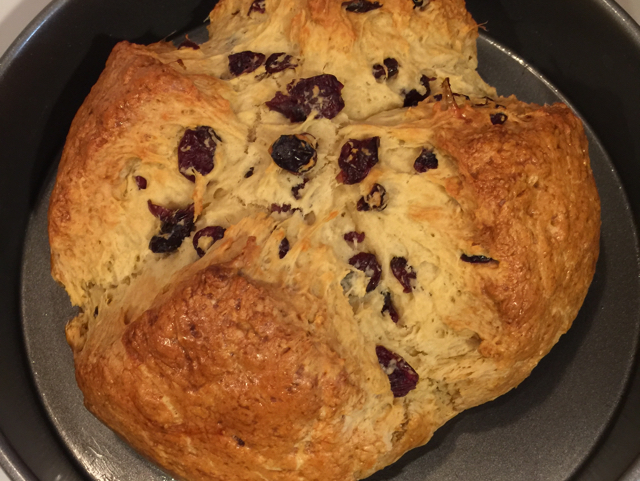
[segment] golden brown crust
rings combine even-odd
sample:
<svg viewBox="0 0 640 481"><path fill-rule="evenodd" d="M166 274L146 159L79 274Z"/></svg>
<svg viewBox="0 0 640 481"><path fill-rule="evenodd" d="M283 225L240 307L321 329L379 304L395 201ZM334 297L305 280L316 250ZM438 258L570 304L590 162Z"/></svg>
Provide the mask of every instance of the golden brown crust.
<svg viewBox="0 0 640 481"><path fill-rule="evenodd" d="M510 98L505 108L509 121L497 126L491 123L488 115L466 107L452 115L453 121L439 131L437 145L458 161L459 177L450 179L447 188L471 219L475 229L473 241L477 254L486 255L500 263L483 266L467 265L466 273L478 299L485 299L494 316L469 316L462 319L449 319L449 323L459 329L466 328L478 333L481 340L479 351L483 356L494 358L509 371L508 376L495 390L496 395L501 394L529 372L568 329L581 306L594 273L599 250L600 213L599 198L591 171L586 138L581 123L567 106L558 103L548 107L525 106Z"/></svg>
<svg viewBox="0 0 640 481"><path fill-rule="evenodd" d="M122 173L133 158L143 158L157 155L154 135L150 132L136 130L135 126L146 124L164 114L164 122L177 122L186 117L179 112L166 109L169 104L181 105L181 109L194 108L194 116L205 115L211 120L233 123L234 117L229 105L213 88L219 91L219 85L211 78L214 87L197 89L193 78L182 75L157 59L144 47L121 41L114 49L101 76L75 117L69 132L58 171L57 181L51 196L49 214L49 235L52 248L52 273L54 278L65 285L74 304L82 305L87 285L78 285L78 280L88 278L96 263L105 262L99 257L91 257L101 240L101 232L108 226L114 229L123 213L109 198L122 196ZM77 258L89 258L88 262L76 263ZM127 143L136 145L126 150ZM73 264L78 270L69 269Z"/></svg>
<svg viewBox="0 0 640 481"><path fill-rule="evenodd" d="M518 385L568 329L586 295L598 255L600 211L582 124L565 105L539 106L499 97L475 73L477 27L459 0L432 0L416 10L410 0L384 0L383 7L364 14L348 12L339 0L268 0L265 14L248 13L251 0L223 0L212 13L211 39L197 50L161 44L145 47L122 43L115 48L100 79L76 116L67 140L50 206L49 223L53 277L62 282L82 313L67 326L67 338L74 351L77 378L89 409L142 453L183 479L258 480L345 480L365 477L430 439L434 431L459 411L489 400ZM311 117L296 124L264 105L293 80L333 73L342 84L345 108L332 119ZM200 126L213 128L218 139L213 170L189 180L178 170L178 146L186 130ZM150 203L177 210L194 204L194 229L174 252L152 253L149 242L163 224L149 210ZM317 165L302 177L276 166L269 153L281 134L303 134L317 140ZM379 137L378 162L362 182L341 184L340 151L347 141ZM269 76L263 67L235 78L230 74L228 55L247 50L291 54L298 66ZM378 363L378 345L403 358L420 378L415 387L395 398L388 377L395 369ZM194 248L194 232L215 225L227 230L201 260ZM380 82L373 78L372 65L392 56L399 62L398 76ZM387 208L366 210L356 208L377 183L385 187ZM354 267L353 256L373 253L380 269L379 286L367 289L373 270ZM421 76L430 78L431 96L411 108L401 108L409 89L422 89ZM404 258L415 276L408 291L392 270L392 259ZM431 150L439 165L424 172L413 167L417 156ZM363 242L345 242L346 232L365 232ZM493 261L481 264L464 262L464 256L486 256ZM386 297L392 300L398 319L391 319Z"/></svg>
<svg viewBox="0 0 640 481"><path fill-rule="evenodd" d="M464 109L464 118L438 131L438 145L456 159L460 175L453 195L472 219L477 233L474 243L490 257L499 261L499 269L483 269L479 281L478 294L485 294L488 300L496 306L501 324L485 332L480 326L466 325L481 335L484 344L480 347L485 355L498 356L505 354L516 361L529 358L567 329L566 319L573 319L584 298L576 292L585 293L594 272L598 253L600 219L599 200L589 163L587 142L580 122L566 106L559 104L537 108L523 107L513 100L507 110L509 121L499 126L492 125L488 116L468 108ZM554 317L544 326L534 324L546 314ZM566 306L568 312L553 312L552 305Z"/></svg>
<svg viewBox="0 0 640 481"><path fill-rule="evenodd" d="M261 479L261 475L277 479L290 479L297 466L298 451L318 452L318 463L328 462L323 455L336 454L322 446L339 436L341 426L335 424L335 411L363 395L349 380L341 359L325 345L314 341L304 326L314 320L300 318L289 309L278 288L256 286L233 269L212 266L176 287L153 307L126 327L119 342L101 355L101 361L80 365L77 374L81 389L88 384L105 386L98 392L85 388L87 407L121 433L147 433L143 444L135 434L128 439L135 447L150 458L157 459L170 470L187 479L209 479L214 464L217 479L233 479L238 471L245 472L246 479ZM349 461L346 457L329 464L332 479L347 478ZM316 479L315 466L310 465L305 472L296 473L300 479ZM110 382L109 376L119 376L117 383Z"/></svg>
<svg viewBox="0 0 640 481"><path fill-rule="evenodd" d="M346 418L364 407L367 395L361 383L365 377L361 360L338 354L332 347L333 338L322 305L307 295L252 281L242 272L255 258L255 240L249 237L245 250L225 264L200 262L186 270L157 295L151 306L135 319L118 311L113 319L104 319L120 333L115 338L93 337L76 355L76 376L88 409L118 432L139 451L181 478L197 480L213 479L276 480L350 479L371 473L383 448L376 439Z"/></svg>

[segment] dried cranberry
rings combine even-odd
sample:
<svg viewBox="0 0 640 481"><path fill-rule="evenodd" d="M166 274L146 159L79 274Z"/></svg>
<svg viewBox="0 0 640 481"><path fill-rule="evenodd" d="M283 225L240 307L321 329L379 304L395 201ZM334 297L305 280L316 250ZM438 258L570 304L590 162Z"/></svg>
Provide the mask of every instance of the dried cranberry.
<svg viewBox="0 0 640 481"><path fill-rule="evenodd" d="M246 178L250 178L254 173L254 167L252 167L245 173L244 177Z"/></svg>
<svg viewBox="0 0 640 481"><path fill-rule="evenodd" d="M199 242L200 238L204 236L212 239L211 245L212 244L223 238L225 233L226 229L220 226L208 226L198 231L194 236L193 241L193 245L199 257L204 257L205 251L199 247Z"/></svg>
<svg viewBox="0 0 640 481"><path fill-rule="evenodd" d="M462 254L460 259L465 262L472 263L485 263L498 262L493 259L492 258L481 255L477 255L467 256L466 254Z"/></svg>
<svg viewBox="0 0 640 481"><path fill-rule="evenodd" d="M296 185L292 187L291 192L292 190L292 194L295 199L300 199L300 190L304 188L306 185L308 181L308 179L304 179L303 182Z"/></svg>
<svg viewBox="0 0 640 481"><path fill-rule="evenodd" d="M492 124L494 125L498 125L502 124L506 121L508 117L504 113L500 112L489 115Z"/></svg>
<svg viewBox="0 0 640 481"><path fill-rule="evenodd" d="M148 203L148 208L152 215L157 218L163 222L170 218L174 211L159 205L155 204L148 199L147 205Z"/></svg>
<svg viewBox="0 0 640 481"><path fill-rule="evenodd" d="M384 303L381 312L383 314L388 311L390 317L395 324L399 321L399 315L392 301L391 297L391 293L387 291L383 294L384 298Z"/></svg>
<svg viewBox="0 0 640 481"><path fill-rule="evenodd" d="M252 12L256 12L264 14L266 10L265 9L265 0L254 0L249 9L248 14L249 16Z"/></svg>
<svg viewBox="0 0 640 481"><path fill-rule="evenodd" d="M424 100L429 96L431 91L429 82L429 78L425 75L422 75L420 82L426 89L426 91L424 94L420 94L415 88L405 94L404 107L412 107L418 105L418 103Z"/></svg>
<svg viewBox="0 0 640 481"><path fill-rule="evenodd" d="M474 103L475 106L480 106L478 107L487 106L490 102L494 102L495 101L491 98L487 96L485 96L480 99L480 103Z"/></svg>
<svg viewBox="0 0 640 481"><path fill-rule="evenodd" d="M186 236L178 235L173 236L169 235L168 237L155 235L151 238L149 245L149 249L154 253L165 253L172 252L178 249Z"/></svg>
<svg viewBox="0 0 640 481"><path fill-rule="evenodd" d="M182 243L184 239L190 235L194 227L194 208L193 204L183 209L171 210L155 204L148 202L149 209L153 215L161 220L161 229L158 235L153 236L149 244L150 250L155 253L162 253L171 252L177 249Z"/></svg>
<svg viewBox="0 0 640 481"><path fill-rule="evenodd" d="M365 179L373 166L377 164L378 158L379 136L360 140L352 139L348 140L342 147L338 162L341 171L337 179L344 184L353 184L358 183Z"/></svg>
<svg viewBox="0 0 640 481"><path fill-rule="evenodd" d="M438 166L438 160L433 150L423 148L422 152L414 162L414 168L418 173L423 173L431 169L436 169Z"/></svg>
<svg viewBox="0 0 640 481"><path fill-rule="evenodd" d="M407 260L403 257L395 257L390 261L390 266L393 274L403 287L403 292L408 293L412 292L412 280L416 280L416 274L412 267L407 264Z"/></svg>
<svg viewBox="0 0 640 481"><path fill-rule="evenodd" d="M414 8L414 9L419 8L425 7L429 5L430 1L431 0L413 0Z"/></svg>
<svg viewBox="0 0 640 481"><path fill-rule="evenodd" d="M376 345L376 353L379 363L388 377L390 382L392 394L396 397L405 397L409 392L415 388L419 380L419 376L413 368L399 355L389 350L383 346Z"/></svg>
<svg viewBox="0 0 640 481"><path fill-rule="evenodd" d="M394 77L398 74L399 65L396 59L392 58L386 58L383 62L387 70L387 78L390 79Z"/></svg>
<svg viewBox="0 0 640 481"><path fill-rule="evenodd" d="M271 212L284 213L288 212L292 209L290 204L284 204L280 205L272 202L271 207Z"/></svg>
<svg viewBox="0 0 640 481"><path fill-rule="evenodd" d="M343 85L333 75L325 74L317 76L293 81L287 86L288 96L278 91L274 98L266 103L269 109L281 113L292 122L304 122L314 108L317 112L316 118L334 118L344 107L344 102L341 96Z"/></svg>
<svg viewBox="0 0 640 481"><path fill-rule="evenodd" d="M370 192L366 197L361 197L358 202L356 207L358 211L367 211L372 210L383 211L387 206L386 191L382 185L376 183L372 187Z"/></svg>
<svg viewBox="0 0 640 481"><path fill-rule="evenodd" d="M141 176L135 176L135 181L137 186L139 190L143 190L147 188L147 179Z"/></svg>
<svg viewBox="0 0 640 481"><path fill-rule="evenodd" d="M364 252L355 255L349 259L349 264L359 270L364 272L370 279L365 292L369 292L375 289L379 283L381 276L381 267L377 261L376 256L373 254Z"/></svg>
<svg viewBox="0 0 640 481"><path fill-rule="evenodd" d="M229 55L228 58L230 72L235 77L255 71L258 68L265 62L265 54L249 51L244 51L238 53Z"/></svg>
<svg viewBox="0 0 640 481"><path fill-rule="evenodd" d="M347 233L343 235L343 237L345 241L351 244L358 243L358 244L363 242L365 238L365 234L364 232L360 233L356 231L352 231Z"/></svg>
<svg viewBox="0 0 640 481"><path fill-rule="evenodd" d="M212 128L207 126L200 126L195 129L187 129L184 134L178 146L178 167L181 174L192 182L195 182L195 176L192 171L196 171L203 175L209 174L214 167L214 158L217 146L216 139L221 140Z"/></svg>
<svg viewBox="0 0 640 481"><path fill-rule="evenodd" d="M384 65L378 64L374 64L372 70L373 76L378 80L386 79L390 79L396 76L398 72L399 65L396 59L392 58L387 58L383 61Z"/></svg>
<svg viewBox="0 0 640 481"><path fill-rule="evenodd" d="M434 100L438 101L438 102L442 100L443 97L442 94L435 94L433 98L434 98Z"/></svg>
<svg viewBox="0 0 640 481"><path fill-rule="evenodd" d="M287 69L294 69L297 67L297 63L294 62L292 56L285 53L274 53L269 56L266 62L265 68L267 73L270 74L281 72Z"/></svg>
<svg viewBox="0 0 640 481"><path fill-rule="evenodd" d="M200 46L196 43L192 41L187 38L178 46L178 49L186 48L190 48L195 50L199 50Z"/></svg>
<svg viewBox="0 0 640 481"><path fill-rule="evenodd" d="M386 78L387 73L385 68L383 65L379 64L374 64L372 68L372 72L374 77L376 80L380 80Z"/></svg>
<svg viewBox="0 0 640 481"><path fill-rule="evenodd" d="M305 121L311 111L311 107L309 105L305 104L303 99L289 95L282 94L281 92L276 92L276 94L272 100L266 102L267 107L271 110L279 112L291 121L296 123Z"/></svg>
<svg viewBox="0 0 640 481"><path fill-rule="evenodd" d="M240 438L236 436L233 436L233 437L236 441L237 445L241 447L245 446L245 441Z"/></svg>
<svg viewBox="0 0 640 481"><path fill-rule="evenodd" d="M300 175L308 171L314 167L317 161L317 155L314 143L311 136L307 134L298 134L294 135L283 135L279 137L269 149L269 153L276 164L280 167L292 173Z"/></svg>
<svg viewBox="0 0 640 481"><path fill-rule="evenodd" d="M279 246L279 259L283 259L289 251L290 247L290 245L288 240L285 236L281 242Z"/></svg>
<svg viewBox="0 0 640 481"><path fill-rule="evenodd" d="M346 10L350 12L361 13L365 13L382 7L382 5L376 1L372 2L367 0L353 0L351 1L343 2L342 5Z"/></svg>

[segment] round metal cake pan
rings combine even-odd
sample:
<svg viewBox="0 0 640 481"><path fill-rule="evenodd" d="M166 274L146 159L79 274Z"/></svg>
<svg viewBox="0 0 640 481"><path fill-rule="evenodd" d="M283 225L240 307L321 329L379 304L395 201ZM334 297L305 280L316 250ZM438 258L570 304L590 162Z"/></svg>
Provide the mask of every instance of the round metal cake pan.
<svg viewBox="0 0 640 481"><path fill-rule="evenodd" d="M514 52L526 63L532 65L560 90L589 124L615 167L611 184L599 185L604 204L618 206L606 214L609 228L594 286L567 342L562 341L541 366L525 387L471 413L486 420L477 431L458 433L467 419L444 427L430 444L449 447L453 457L473 456L455 447L483 429L494 432L532 413L519 406L536 406L536 398L513 404L526 393L561 392L569 372L562 368L563 360L575 356L570 347L592 359L589 369L575 375L582 389L579 400L572 396L567 417L556 421L558 431L571 429L575 439L559 444L554 436L541 440L552 445L553 458L540 457L531 439L541 442L535 431L509 442L541 465L563 459L573 443L592 446L564 479L575 481L638 481L640 469L632 464L640 451L640 375L636 362L640 316L637 248L634 223L640 212L640 102L640 33L635 23L614 4L603 0L551 0L507 1L468 0L468 7L478 23L486 23L487 35ZM4 230L0 238L0 298L2 305L0 329L0 463L14 479L36 480L114 479L107 474L90 476L50 417L48 401L34 382L32 363L25 348L20 311L20 265L24 252L26 227L45 193L47 174L52 171L72 117L102 69L111 47L122 38L145 44L199 25L215 2L146 0L135 1L66 0L53 2L18 39L0 61L0 206ZM406 456L396 467L376 479L399 479L404 469L406 479L425 479L411 470L415 456L422 456L429 446ZM493 459L466 459L480 465L493 464L498 468L515 450L504 449ZM593 349L585 353L581 337L593 332L595 324L599 332ZM606 425L594 437L583 440L590 431L579 427L595 422ZM543 469L523 474L522 479L550 479ZM614 286L614 293L604 306L598 293ZM608 320L601 312L608 306L614 306L616 315ZM603 269L604 259L616 259L615 270ZM605 405L596 421L590 407ZM619 380L612 384L593 381L617 376ZM501 76L499 63L491 75ZM613 234L624 223L623 234ZM76 394L69 392L69 405ZM516 87L519 79L509 79Z"/></svg>

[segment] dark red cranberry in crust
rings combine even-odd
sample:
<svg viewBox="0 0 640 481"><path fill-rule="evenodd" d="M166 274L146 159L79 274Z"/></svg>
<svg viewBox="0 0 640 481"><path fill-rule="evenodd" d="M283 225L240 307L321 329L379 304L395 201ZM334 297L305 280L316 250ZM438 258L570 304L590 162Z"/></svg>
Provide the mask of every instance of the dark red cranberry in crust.
<svg viewBox="0 0 640 481"><path fill-rule="evenodd" d="M370 292L376 288L380 281L381 275L381 268L374 254L368 253L359 253L349 259L349 264L359 270L364 272L370 279L370 280L366 288L366 292Z"/></svg>
<svg viewBox="0 0 640 481"><path fill-rule="evenodd" d="M388 376L394 397L404 397L415 388L419 380L419 376L416 372L402 357L382 346L378 345L376 348L376 353L380 365L387 376Z"/></svg>
<svg viewBox="0 0 640 481"><path fill-rule="evenodd" d="M376 1L372 2L367 0L353 0L351 1L343 2L342 5L346 10L350 12L361 13L365 13L382 7L382 5Z"/></svg>
<svg viewBox="0 0 640 481"><path fill-rule="evenodd" d="M264 14L266 10L265 9L265 0L254 0L250 7L248 14L249 16L252 12L256 12Z"/></svg>
<svg viewBox="0 0 640 481"><path fill-rule="evenodd" d="M465 95L466 94L453 93L454 98L461 98L467 101L469 101L471 100L469 96Z"/></svg>
<svg viewBox="0 0 640 481"><path fill-rule="evenodd" d="M196 171L203 175L210 173L214 167L214 158L217 146L216 138L219 142L220 139L212 128L207 126L200 126L193 129L187 129L184 134L178 146L178 165L180 173L192 182L195 182L195 176L192 171Z"/></svg>
<svg viewBox="0 0 640 481"><path fill-rule="evenodd" d="M288 212L292 209L290 204L284 204L280 205L272 202L271 207L271 212L284 213Z"/></svg>
<svg viewBox="0 0 640 481"><path fill-rule="evenodd" d="M365 234L364 232L360 233L356 231L353 231L346 233L343 237L346 242L350 244L359 243L357 244L362 243L365 239Z"/></svg>
<svg viewBox="0 0 640 481"><path fill-rule="evenodd" d="M269 152L275 163L280 167L292 173L299 175L307 172L313 168L317 161L317 155L315 147L315 143L310 135L306 134L298 134L294 135L283 135L270 147Z"/></svg>
<svg viewBox="0 0 640 481"><path fill-rule="evenodd" d="M152 237L149 244L149 248L152 252L157 254L166 253L172 252L178 249L182 243L185 237L175 236L168 236L170 237L160 236L157 235Z"/></svg>
<svg viewBox="0 0 640 481"><path fill-rule="evenodd" d="M489 105L490 102L494 102L495 101L491 98L487 96L485 96L481 98L478 103L474 103L474 105L480 107Z"/></svg>
<svg viewBox="0 0 640 481"><path fill-rule="evenodd" d="M186 48L190 48L195 50L199 50L200 46L187 38L187 39L182 42L179 46L178 49Z"/></svg>
<svg viewBox="0 0 640 481"><path fill-rule="evenodd" d="M435 94L434 96L434 100L438 101L438 102L442 100L443 97L442 94Z"/></svg>
<svg viewBox="0 0 640 481"><path fill-rule="evenodd" d="M376 80L380 80L386 78L387 74L386 70L384 66L380 64L374 64L372 68L372 72L374 77Z"/></svg>
<svg viewBox="0 0 640 481"><path fill-rule="evenodd" d="M285 237L280 243L279 248L279 259L283 259L289 251L290 247L289 240Z"/></svg>
<svg viewBox="0 0 640 481"><path fill-rule="evenodd" d="M254 167L252 167L245 173L244 177L246 178L250 178L254 173Z"/></svg>
<svg viewBox="0 0 640 481"><path fill-rule="evenodd" d="M334 118L344 107L344 102L341 96L343 85L333 75L324 74L318 76L292 81L287 87L287 95L277 92L274 98L266 103L269 109L280 113L286 117L292 122L303 122L315 108L317 112L316 118Z"/></svg>
<svg viewBox="0 0 640 481"><path fill-rule="evenodd" d="M416 274L412 267L408 265L407 260L403 257L395 257L390 261L390 266L393 274L403 287L403 292L408 293L412 293L412 281L416 279Z"/></svg>
<svg viewBox="0 0 640 481"><path fill-rule="evenodd" d="M297 123L305 121L312 109L302 98L290 95L286 95L281 92L277 92L273 99L265 103L269 109L280 113L292 122Z"/></svg>
<svg viewBox="0 0 640 481"><path fill-rule="evenodd" d="M266 62L265 68L267 73L270 74L281 72L287 69L295 69L297 65L292 56L285 53L274 53L269 56Z"/></svg>
<svg viewBox="0 0 640 481"><path fill-rule="evenodd" d="M239 76L243 74L250 73L254 71L262 65L265 61L265 54L249 51L244 51L235 54L229 55L228 59L230 72L235 77Z"/></svg>
<svg viewBox="0 0 640 481"><path fill-rule="evenodd" d="M414 164L414 168L417 172L422 173L432 169L436 169L438 166L438 160L433 150L429 149L423 149L421 153L415 161Z"/></svg>
<svg viewBox="0 0 640 481"><path fill-rule="evenodd" d="M491 114L490 117L491 123L494 125L498 125L502 124L506 121L508 117L504 113L498 112L500 113Z"/></svg>
<svg viewBox="0 0 640 481"><path fill-rule="evenodd" d="M135 176L135 181L137 186L139 190L143 190L147 188L147 179L141 176Z"/></svg>
<svg viewBox="0 0 640 481"><path fill-rule="evenodd" d="M204 236L212 239L211 245L212 244L223 238L225 233L226 229L220 226L208 226L198 231L194 236L193 241L193 245L199 257L203 257L205 253L203 249L199 247L199 242L200 238Z"/></svg>
<svg viewBox="0 0 640 481"><path fill-rule="evenodd" d="M151 214L163 222L171 217L174 211L159 205L155 204L148 199L147 205L148 203L148 208Z"/></svg>
<svg viewBox="0 0 640 481"><path fill-rule="evenodd" d="M391 297L391 293L387 291L383 294L384 298L384 303L381 312L384 316L384 312L388 312L390 317L395 324L399 321L399 315L392 301Z"/></svg>
<svg viewBox="0 0 640 481"><path fill-rule="evenodd" d="M376 183L372 187L370 192L366 197L361 197L357 204L357 211L367 211L372 210L383 211L387 206L387 199L386 192L385 188L381 185Z"/></svg>
<svg viewBox="0 0 640 481"><path fill-rule="evenodd" d="M299 199L301 198L300 194L300 190L302 190L306 185L308 181L308 179L304 179L303 182L296 185L292 187L291 192L292 190L292 194L295 199Z"/></svg>
<svg viewBox="0 0 640 481"><path fill-rule="evenodd" d="M429 96L431 91L429 82L429 78L425 75L421 76L420 83L425 87L426 91L424 94L420 94L415 88L405 94L404 107L412 107L418 105L418 103L424 100Z"/></svg>
<svg viewBox="0 0 640 481"><path fill-rule="evenodd" d="M378 158L379 136L360 140L352 139L348 140L342 147L338 162L341 171L338 177L338 181L348 185L358 183L365 179L373 166L377 164Z"/></svg>
<svg viewBox="0 0 640 481"><path fill-rule="evenodd" d="M466 254L462 254L461 256L461 260L468 263L480 264L484 264L494 262L498 262L493 259L492 258L481 255L477 255L467 256Z"/></svg>
<svg viewBox="0 0 640 481"><path fill-rule="evenodd" d="M156 205L149 201L148 206L152 214L161 220L161 229L158 235L153 236L149 244L150 250L155 253L165 253L174 251L178 249L185 238L189 236L194 228L194 208L193 204L183 209L171 210L161 206Z"/></svg>
<svg viewBox="0 0 640 481"><path fill-rule="evenodd" d="M398 74L399 65L396 59L392 58L386 58L383 62L387 70L387 78L390 79L394 77Z"/></svg>

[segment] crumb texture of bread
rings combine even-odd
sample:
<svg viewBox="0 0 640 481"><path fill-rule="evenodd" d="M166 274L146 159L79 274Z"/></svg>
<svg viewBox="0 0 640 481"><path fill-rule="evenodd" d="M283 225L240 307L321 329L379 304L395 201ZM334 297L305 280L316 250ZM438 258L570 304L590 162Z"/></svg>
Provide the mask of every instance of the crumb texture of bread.
<svg viewBox="0 0 640 481"><path fill-rule="evenodd" d="M161 43L143 46L122 42L113 49L102 74L72 122L48 210L52 274L82 311L65 329L87 408L141 453L181 480L345 481L364 478L429 440L438 428L461 411L496 398L521 383L574 321L592 280L599 251L600 207L582 124L565 104L538 106L499 96L476 72L478 28L460 0L221 0L210 14L209 40L201 45Z"/></svg>

